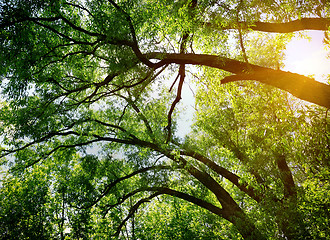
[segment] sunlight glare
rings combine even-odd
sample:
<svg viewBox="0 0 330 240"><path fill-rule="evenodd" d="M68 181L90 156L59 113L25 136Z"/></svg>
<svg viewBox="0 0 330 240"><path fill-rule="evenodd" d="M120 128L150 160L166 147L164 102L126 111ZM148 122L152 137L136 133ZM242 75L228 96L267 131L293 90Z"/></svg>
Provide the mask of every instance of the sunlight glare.
<svg viewBox="0 0 330 240"><path fill-rule="evenodd" d="M314 77L316 81L327 82L327 75L330 74L330 59L326 57L328 56L330 51L329 48L326 48L323 42L324 34L322 31L308 31L308 36L312 39L303 39L296 37L290 42L288 43L286 53L286 58L284 62L285 66L283 70L298 73L303 75L310 76Z"/></svg>

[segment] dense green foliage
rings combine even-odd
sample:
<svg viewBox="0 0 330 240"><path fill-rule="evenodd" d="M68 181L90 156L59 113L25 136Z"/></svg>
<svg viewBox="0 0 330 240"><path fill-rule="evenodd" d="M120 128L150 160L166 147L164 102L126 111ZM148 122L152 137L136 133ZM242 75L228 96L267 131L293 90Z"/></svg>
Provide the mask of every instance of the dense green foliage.
<svg viewBox="0 0 330 240"><path fill-rule="evenodd" d="M204 0L178 1L126 0L122 1L78 0L32 1L10 0L0 2L0 74L1 84L0 107L0 161L2 168L0 187L0 239L329 239L330 217L330 117L328 111L330 104L330 85L302 75L282 71L285 46L295 33L310 30L324 31L326 44L330 13L330 2L317 0L304 1ZM182 117L192 115L192 110L181 105L181 98L191 85L194 90L194 115L191 128L182 125ZM190 132L184 136L178 134L181 128Z"/></svg>

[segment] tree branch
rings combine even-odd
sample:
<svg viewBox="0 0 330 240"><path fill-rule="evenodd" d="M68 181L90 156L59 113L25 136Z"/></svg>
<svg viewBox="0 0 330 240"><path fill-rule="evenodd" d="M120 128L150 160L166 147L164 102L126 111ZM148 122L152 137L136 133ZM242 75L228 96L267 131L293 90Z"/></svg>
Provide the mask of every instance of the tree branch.
<svg viewBox="0 0 330 240"><path fill-rule="evenodd" d="M185 64L181 64L179 68L179 72L180 78L178 86L177 93L176 97L171 106L167 116L168 120L168 124L166 128L167 130L167 137L166 142L167 144L170 140L172 135L172 115L176 106L179 102L181 99L181 97L182 89L185 77Z"/></svg>
<svg viewBox="0 0 330 240"><path fill-rule="evenodd" d="M282 89L303 100L311 102L330 109L330 85L324 83L318 82L313 79L294 73L271 69L252 64L249 64L253 72L253 73L247 75L248 69L245 62L213 55L199 54L180 54L170 53L166 54L154 53L150 53L146 55L150 58L159 59L160 61L155 65L160 66L164 64L169 64L173 63L180 64L188 64L212 67L236 74L225 78L220 82L224 83L242 80L254 80Z"/></svg>
<svg viewBox="0 0 330 240"><path fill-rule="evenodd" d="M204 200L179 191L174 190L166 187L152 187L147 189L150 191L155 191L175 197L185 200L203 208L217 215L222 217L223 211L222 209Z"/></svg>
<svg viewBox="0 0 330 240"><path fill-rule="evenodd" d="M278 156L276 156L276 163L278 168L280 172L281 179L283 183L284 187L284 198L286 198L286 199L291 197L296 198L297 194L296 187L293 178L292 174L288 165L287 164L285 155L281 154L278 154Z"/></svg>
<svg viewBox="0 0 330 240"><path fill-rule="evenodd" d="M256 31L268 32L275 33L290 33L298 31L309 30L314 30L327 31L330 24L330 18L303 18L291 21L282 23L260 22L255 22L250 24L245 22L239 22L239 25L236 24L225 26L224 27L217 24L209 23L205 23L205 25L219 30L224 30L237 29L239 28L248 30L249 29Z"/></svg>
<svg viewBox="0 0 330 240"><path fill-rule="evenodd" d="M281 89L286 91L290 93L294 96L298 98L309 102L314 103L327 108L330 108L330 85L316 81L314 79L301 75L294 73L277 70L268 69L266 70L257 72L249 74L241 74L228 76L221 80L221 83L225 83L237 81L248 80L255 80Z"/></svg>
<svg viewBox="0 0 330 240"><path fill-rule="evenodd" d="M181 96L182 89L185 78L185 64L180 64L179 68L179 72L178 76L180 76L180 78L178 86L177 93L176 97L173 102L168 113L168 124L166 128L167 130L167 137L166 142L167 144L170 140L172 136L172 115L177 104L178 104L182 97ZM180 54L182 54L186 52L186 48L188 40L190 33L189 31L185 31L183 34L180 46ZM193 11L196 8L197 4L197 0L191 0L190 4L189 5L189 13L191 19ZM176 79L173 84L174 85L177 79ZM172 86L170 89L171 90Z"/></svg>
<svg viewBox="0 0 330 240"><path fill-rule="evenodd" d="M137 40L135 31L131 18L128 13L127 13L118 5L112 0L108 0L117 10L123 14L126 20L129 25L130 31L132 36L133 42L130 46L139 60L143 63L149 67L153 68L154 67L154 63L150 62L148 58L146 58L144 54L142 54L138 45L138 41Z"/></svg>
<svg viewBox="0 0 330 240"><path fill-rule="evenodd" d="M241 184L240 181L240 177L226 169L216 164L215 162L200 154L191 150L184 150L180 152L183 155L192 157L198 161L203 163L209 167L218 174L222 176L238 187L240 190L247 194L253 199L260 203L261 200L261 196L252 188L254 187L249 186L246 184Z"/></svg>
<svg viewBox="0 0 330 240"><path fill-rule="evenodd" d="M83 29L83 28L72 23L72 22L62 15L60 15L60 19L61 19L73 29L77 30L78 31L86 34L92 36L96 37L100 37L104 39L106 38L106 35L93 32L88 31L85 29Z"/></svg>
<svg viewBox="0 0 330 240"><path fill-rule="evenodd" d="M170 152L163 152L165 151L161 152L170 159L171 159L176 162L181 162L185 167L189 174L196 178L200 182L215 195L218 200L222 206L222 208L226 211L230 209L234 209L236 211L242 211L235 201L234 200L226 190L215 180L209 174L198 169L192 165L188 164L186 160L182 157L178 157L174 154Z"/></svg>
<svg viewBox="0 0 330 240"><path fill-rule="evenodd" d="M141 205L142 204L148 202L153 198L160 195L164 194L179 198L192 203L205 209L221 217L225 218L224 213L222 209L206 201L187 194L182 192L177 191L166 187L147 187L142 189L138 192L145 191L154 191L155 193L146 198L144 198L138 201L130 210L128 215L121 223L118 227L116 232L116 236L118 236L122 227L129 218L133 216L133 215ZM128 194L126 195L132 196L133 192L132 193L132 194Z"/></svg>
<svg viewBox="0 0 330 240"><path fill-rule="evenodd" d="M97 199L90 203L86 206L81 207L81 209L84 208L84 209L89 208L93 206L99 202L102 198L108 194L109 194L110 190L114 187L119 183L132 177L139 174L154 170L168 170L174 168L171 166L158 165L154 166L151 166L139 169L123 177L119 178L118 178L106 186L102 192ZM117 203L113 205L110 205L110 208L122 203L129 197L137 193L137 192L146 191L144 188L143 189L135 190L131 193L127 194L121 198L121 200Z"/></svg>
<svg viewBox="0 0 330 240"><path fill-rule="evenodd" d="M120 232L122 227L123 227L127 220L131 218L138 209L143 203L150 202L151 199L161 194L157 192L153 194L146 198L144 198L140 200L134 205L131 207L128 215L121 223L117 228L117 230L115 234L114 235L115 237L119 237Z"/></svg>
<svg viewBox="0 0 330 240"><path fill-rule="evenodd" d="M50 26L46 24L41 23L38 21L32 21L36 24L49 30L59 36L60 36L65 39L69 41L71 41L77 44L86 45L95 45L95 42L91 43L91 42L82 41L71 38L71 37L64 34L60 32L51 26ZM98 42L98 41L99 40L95 41Z"/></svg>
<svg viewBox="0 0 330 240"><path fill-rule="evenodd" d="M6 21L6 19L2 19L2 20L0 24L0 29L2 29L6 27L12 26L18 23L21 23L27 21L42 21L53 22L60 19L59 17L40 18L31 17L20 17L19 19L12 21Z"/></svg>
<svg viewBox="0 0 330 240"><path fill-rule="evenodd" d="M132 99L131 101L131 99L121 95L117 95L119 96L127 101L127 102L134 110L138 115L138 116L143 122L147 129L148 134L154 142L155 141L156 141L153 131L149 123L149 122L145 116L138 107Z"/></svg>

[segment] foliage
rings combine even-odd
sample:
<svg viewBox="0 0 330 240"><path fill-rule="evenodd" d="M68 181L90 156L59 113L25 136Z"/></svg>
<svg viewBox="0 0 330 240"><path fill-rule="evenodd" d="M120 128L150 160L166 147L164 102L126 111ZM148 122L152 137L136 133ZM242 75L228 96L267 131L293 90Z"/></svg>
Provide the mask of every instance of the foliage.
<svg viewBox="0 0 330 240"><path fill-rule="evenodd" d="M330 139L329 128L330 86L306 76L282 71L285 46L295 33L307 30L320 30L325 32L325 44L329 23L329 3L325 1L273 1L235 0L217 1L203 0L179 1L125 0L115 1L86 0L26 1L0 1L0 72L1 86L0 109L0 157L4 173L1 177L0 208L0 239L278 239L329 239L329 179ZM195 114L190 133L185 136L177 136L181 117L192 113L183 108L180 101L189 84L195 86Z"/></svg>

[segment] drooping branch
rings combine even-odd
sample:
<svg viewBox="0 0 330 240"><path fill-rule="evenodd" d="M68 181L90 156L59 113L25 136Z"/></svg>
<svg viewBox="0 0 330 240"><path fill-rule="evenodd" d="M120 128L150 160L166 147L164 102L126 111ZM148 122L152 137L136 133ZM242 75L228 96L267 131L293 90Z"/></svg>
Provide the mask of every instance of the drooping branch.
<svg viewBox="0 0 330 240"><path fill-rule="evenodd" d="M172 134L172 127L171 129L172 123L172 115L176 106L179 102L181 99L181 97L182 89L185 77L185 64L181 64L179 68L179 72L180 78L178 86L177 93L176 97L173 102L168 113L168 124L166 128L167 128L167 138L166 142L168 143L170 141Z"/></svg>
<svg viewBox="0 0 330 240"><path fill-rule="evenodd" d="M154 142L155 141L156 141L153 131L149 122L145 115L143 113L135 103L132 99L126 97L118 94L118 96L126 100L126 101L134 110L138 115L138 117L142 120L144 124L147 129L148 134Z"/></svg>
<svg viewBox="0 0 330 240"><path fill-rule="evenodd" d="M52 22L56 21L60 19L59 17L51 17L47 18L37 17L39 18L33 17L21 16L14 20L9 20L4 18L0 19L0 29L5 29L3 28L14 26L16 24L28 21L43 21ZM17 17L16 15L15 17Z"/></svg>
<svg viewBox="0 0 330 240"><path fill-rule="evenodd" d="M181 96L183 84L185 79L185 64L180 64L179 69L179 71L178 75L180 78L177 91L176 97L173 102L168 113L168 124L166 128L167 130L167 137L166 142L167 144L170 140L172 135L172 115L176 106L179 102L181 100ZM186 52L187 43L189 38L190 33L189 31L185 31L182 36L182 38L180 46L180 54L182 54ZM189 5L189 14L191 18L193 13L193 12L197 5L197 0L191 0L190 4ZM173 84L174 85L177 79L176 79Z"/></svg>
<svg viewBox="0 0 330 240"><path fill-rule="evenodd" d="M94 139L92 140L79 143L72 144L66 145L60 145L56 147L50 151L44 154L39 158L30 163L25 166L24 167L24 168L28 168L34 165L35 165L43 160L47 158L60 149L65 148L73 148L86 146L91 145L94 143L100 142L99 141L98 139Z"/></svg>
<svg viewBox="0 0 330 240"><path fill-rule="evenodd" d="M95 17L93 13L88 9L85 7L78 4L68 3L70 2L65 2L62 4L67 5L68 5L79 9L86 12L95 19Z"/></svg>
<svg viewBox="0 0 330 240"><path fill-rule="evenodd" d="M83 41L72 38L72 37L65 34L56 29L49 25L42 23L38 21L32 21L36 24L44 28L49 30L59 36L68 41L73 42L77 44L86 45L95 45L95 42L91 42Z"/></svg>
<svg viewBox="0 0 330 240"><path fill-rule="evenodd" d="M68 144L61 144L53 147L49 152L41 153L41 157L36 159L31 162L27 163L23 168L28 168L51 156L52 154L61 149L66 149L79 147L86 146L99 142L112 142L127 145L139 146L154 149L159 151L156 145L139 139L133 135L128 133L128 139L123 139L114 137L110 137L102 136L96 134L92 134L80 133L73 130L68 130L72 127L77 123L73 123L70 127L66 129L67 131L60 130L49 133L39 139L26 144L23 146L15 149L7 150L5 149L0 152L1 153L0 158L4 157L12 153L18 152L28 148L39 143L44 142L54 137L60 136L61 137L65 136L88 137L89 139L79 142L79 141L74 143ZM103 123L102 125L105 125L110 127L121 131L127 134L126 130L118 126L111 124L107 124ZM94 119L88 119L84 121L94 121L98 123L102 123Z"/></svg>
<svg viewBox="0 0 330 240"><path fill-rule="evenodd" d="M67 131L63 132L63 130L58 130L60 131L54 132L48 133L48 134L42 137L41 138L26 144L23 146L16 149L2 149L0 153L0 158L4 157L12 153L14 153L26 149L31 146L45 141L55 136L61 136L76 135L76 132L72 131Z"/></svg>
<svg viewBox="0 0 330 240"><path fill-rule="evenodd" d="M249 158L239 147L232 139L230 136L230 134L226 128L222 127L222 130L225 131L228 136L228 142L225 144L226 148L230 149L238 160L245 165L249 166ZM261 186L266 187L264 179L261 176L255 168L251 167L249 167L248 170L252 175Z"/></svg>
<svg viewBox="0 0 330 240"><path fill-rule="evenodd" d="M86 34L92 36L98 37L105 38L105 35L94 32L89 31L85 29L80 26L78 26L73 23L68 19L62 15L60 13L59 16L60 14L60 19L61 19L73 29Z"/></svg>
<svg viewBox="0 0 330 240"><path fill-rule="evenodd" d="M149 53L147 57L161 60L156 64L160 66L166 63L167 64L175 63L178 64L188 64L212 67L236 74L237 75L232 75L222 80L221 83L246 80L254 80L279 88L288 92L300 99L323 106L330 109L330 85L324 83L318 82L311 78L294 73L271 69L252 64L249 64L253 72L248 74L249 70L244 62L219 56L203 54L177 54L173 53L171 54Z"/></svg>

